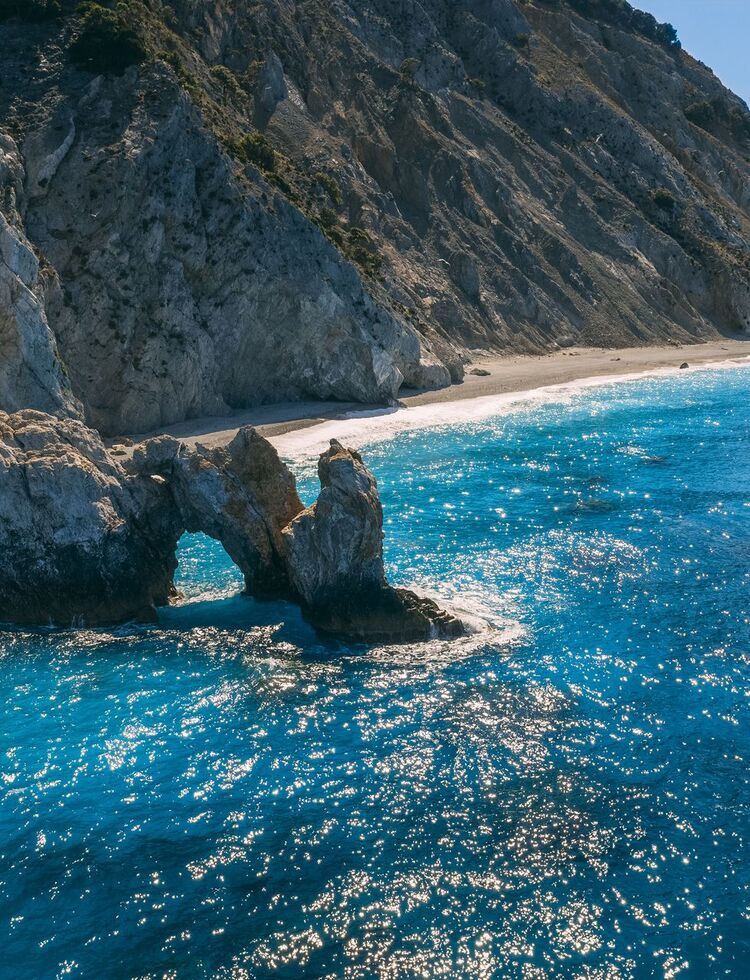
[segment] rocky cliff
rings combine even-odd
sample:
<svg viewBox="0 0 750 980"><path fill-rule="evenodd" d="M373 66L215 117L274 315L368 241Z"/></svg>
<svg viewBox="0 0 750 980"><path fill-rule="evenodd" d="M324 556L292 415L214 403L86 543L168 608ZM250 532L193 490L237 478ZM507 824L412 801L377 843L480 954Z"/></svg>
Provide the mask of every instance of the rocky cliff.
<svg viewBox="0 0 750 980"><path fill-rule="evenodd" d="M155 606L167 603L172 591L172 576L176 566L174 551L180 532L169 507L169 497L165 484L128 477L105 449L97 434L75 419L60 420L39 412L28 410L9 415L0 413L0 622L65 625L115 623L131 619L150 620L155 617Z"/></svg>
<svg viewBox="0 0 750 980"><path fill-rule="evenodd" d="M0 407L76 413L105 433L146 430L181 419L269 401L307 396L384 402L397 396L401 386L442 386L458 379L472 351L540 351L576 342L606 345L698 340L750 326L750 116L745 105L677 44L673 33L619 0L160 0L73 4L64 0L0 0L0 250Z"/></svg>
<svg viewBox="0 0 750 980"><path fill-rule="evenodd" d="M80 413L80 406L75 400L61 363L55 338L47 320L46 307L59 289L59 279L49 267L42 268L38 256L24 234L18 207L23 201L23 168L17 148L10 138L0 134L0 292L0 405L9 412L32 405L41 410L66 415Z"/></svg>

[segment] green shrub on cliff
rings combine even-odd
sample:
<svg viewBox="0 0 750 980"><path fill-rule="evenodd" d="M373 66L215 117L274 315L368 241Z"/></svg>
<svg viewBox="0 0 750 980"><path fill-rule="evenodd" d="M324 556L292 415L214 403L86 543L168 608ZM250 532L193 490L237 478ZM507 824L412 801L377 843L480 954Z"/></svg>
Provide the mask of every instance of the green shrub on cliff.
<svg viewBox="0 0 750 980"><path fill-rule="evenodd" d="M350 228L347 234L347 240L342 250L345 255L359 266L369 276L376 276L382 268L383 260L377 250L377 245L368 232L361 228L355 226Z"/></svg>
<svg viewBox="0 0 750 980"><path fill-rule="evenodd" d="M92 0L86 0L76 9L79 20L77 36L69 48L69 57L73 63L92 72L121 74L125 69L144 60L147 54L143 41L127 20L119 8L110 9Z"/></svg>
<svg viewBox="0 0 750 980"><path fill-rule="evenodd" d="M412 57L408 57L402 62L399 70L400 84L410 87L415 86L415 76L420 64L419 59Z"/></svg>
<svg viewBox="0 0 750 980"><path fill-rule="evenodd" d="M654 204L663 211L670 212L674 211L676 204L676 200L673 194L665 187L661 187L651 192L650 197Z"/></svg>
<svg viewBox="0 0 750 980"><path fill-rule="evenodd" d="M710 100L702 100L691 103L684 110L686 118L692 123L709 132L719 131L723 128L729 130L737 140L750 140L750 113L738 105L730 103L728 99L717 96Z"/></svg>
<svg viewBox="0 0 750 980"><path fill-rule="evenodd" d="M263 171L273 173L276 169L276 153L266 139L259 132L244 136L237 145L238 154L243 161L252 164Z"/></svg>
<svg viewBox="0 0 750 980"><path fill-rule="evenodd" d="M245 94L237 77L233 71L223 64L219 64L211 67L210 72L213 79L229 94L235 98L242 98Z"/></svg>
<svg viewBox="0 0 750 980"><path fill-rule="evenodd" d="M318 186L322 188L333 202L339 207L342 205L343 199L341 188L336 178L324 172L320 171L314 174L314 179Z"/></svg>
<svg viewBox="0 0 750 980"><path fill-rule="evenodd" d="M584 16L594 18L622 29L633 31L650 40L669 48L678 50L682 47L675 29L670 23L659 23L652 14L633 7L627 0L565 0L568 6ZM562 0L541 0L549 6L558 7L564 6Z"/></svg>

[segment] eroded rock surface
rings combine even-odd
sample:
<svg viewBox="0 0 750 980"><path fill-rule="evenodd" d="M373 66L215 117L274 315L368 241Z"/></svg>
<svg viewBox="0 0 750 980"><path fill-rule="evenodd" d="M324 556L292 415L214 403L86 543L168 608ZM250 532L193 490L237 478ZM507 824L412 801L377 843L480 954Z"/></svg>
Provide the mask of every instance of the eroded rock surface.
<svg viewBox="0 0 750 980"><path fill-rule="evenodd" d="M287 554L290 583L315 623L328 631L371 640L423 640L435 636L456 636L464 632L461 624L430 601L405 590L392 588L387 584L383 562L383 515L375 480L356 451L344 448L338 441L332 439L330 449L320 457L318 468L321 491L315 504L298 515L282 532Z"/></svg>
<svg viewBox="0 0 750 980"><path fill-rule="evenodd" d="M164 480L171 499L172 520L184 530L192 533L200 531L220 541L231 558L244 574L247 593L254 595L286 593L288 580L278 546L281 526L302 510L293 476L269 443L250 428L243 428L226 449L189 448L177 440L167 436L149 440L136 448L128 468L131 473L143 478L156 476Z"/></svg>
<svg viewBox="0 0 750 980"><path fill-rule="evenodd" d="M326 605L347 591L355 595L369 590L382 588L386 581L382 555L383 517L375 480L365 467L359 454L332 440L330 448L320 457L318 468L321 490L316 503L298 515L282 532L287 545L292 581L298 593L310 605Z"/></svg>
<svg viewBox="0 0 750 980"><path fill-rule="evenodd" d="M203 532L220 541L244 575L247 593L256 596L283 596L299 601L310 620L322 629L367 641L407 641L460 634L462 626L431 602L387 585L382 562L382 512L374 479L356 453L335 443L320 461L322 491L317 505L303 511L293 476L270 444L251 428L242 429L225 449L190 448L167 436L145 441L121 464L105 448L99 436L77 419L62 420L29 409L14 414L0 413L0 622L43 625L106 625L131 620L150 621L173 594L177 544L184 531Z"/></svg>
<svg viewBox="0 0 750 980"><path fill-rule="evenodd" d="M20 211L24 203L23 181L24 173L21 157L13 140L0 132L0 408L9 411L30 408L67 415L76 414L79 408L62 365L55 337L48 323L45 306L47 296L60 287L53 270L41 271L39 260L22 229Z"/></svg>
<svg viewBox="0 0 750 980"><path fill-rule="evenodd" d="M176 563L174 551L180 530L173 521L169 498L162 483L129 477L109 455L97 434L77 420L61 420L27 409L14 414L0 413L0 622L41 625L111 624L133 619L147 621L155 619L155 606L168 602Z"/></svg>

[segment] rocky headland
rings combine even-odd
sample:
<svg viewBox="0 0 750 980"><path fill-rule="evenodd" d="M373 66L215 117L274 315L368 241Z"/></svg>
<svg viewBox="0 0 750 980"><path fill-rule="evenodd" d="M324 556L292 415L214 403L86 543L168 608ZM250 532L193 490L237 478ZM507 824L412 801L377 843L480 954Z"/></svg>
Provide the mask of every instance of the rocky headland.
<svg viewBox="0 0 750 980"><path fill-rule="evenodd" d="M476 357L663 343L688 344L740 335L750 328L750 114L745 104L681 47L673 29L619 0L91 0L0 0L0 621L101 624L152 617L172 593L176 543L184 530L201 530L219 539L244 574L249 594L288 594L323 628L367 639L449 635L460 627L428 601L387 586L382 565L382 515L374 481L357 454L334 444L320 461L321 497L304 511L289 472L261 436L243 429L228 446L201 449L167 437L143 443L126 462L108 452L101 438L153 430L203 416L225 416L272 402L322 399L390 404L406 389L437 390L463 381L465 365Z"/></svg>
<svg viewBox="0 0 750 980"><path fill-rule="evenodd" d="M219 541L244 575L246 593L256 597L284 597L299 603L310 622L325 631L368 642L400 642L461 635L463 626L431 601L387 585L382 553L382 513L375 480L357 453L334 442L320 460L321 495L313 506L304 510L297 494L295 479L269 442L250 428L243 428L225 449L190 448L169 436L146 441L123 464L106 450L99 436L77 419L58 419L29 409L0 416L0 622L35 625L92 626L155 620L158 608L176 597L173 581L178 541L184 532L204 532Z"/></svg>

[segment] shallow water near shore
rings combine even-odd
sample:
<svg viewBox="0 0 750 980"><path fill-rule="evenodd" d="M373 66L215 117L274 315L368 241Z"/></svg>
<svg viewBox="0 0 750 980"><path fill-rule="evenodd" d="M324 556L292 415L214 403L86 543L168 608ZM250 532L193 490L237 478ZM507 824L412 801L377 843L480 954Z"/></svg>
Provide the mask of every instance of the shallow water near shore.
<svg viewBox="0 0 750 980"><path fill-rule="evenodd" d="M390 577L452 601L487 628L459 642L373 650L319 638L291 605L244 600L239 574L218 545L202 537L184 538L179 572L185 603L164 612L159 627L106 631L0 634L0 929L4 950L0 975L11 977L553 978L743 977L750 954L750 407L747 369L729 369L594 387L497 416L411 431L366 446L365 459L378 477L386 516L386 551ZM313 500L318 488L311 465L299 463L303 499Z"/></svg>

